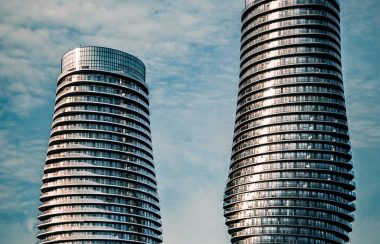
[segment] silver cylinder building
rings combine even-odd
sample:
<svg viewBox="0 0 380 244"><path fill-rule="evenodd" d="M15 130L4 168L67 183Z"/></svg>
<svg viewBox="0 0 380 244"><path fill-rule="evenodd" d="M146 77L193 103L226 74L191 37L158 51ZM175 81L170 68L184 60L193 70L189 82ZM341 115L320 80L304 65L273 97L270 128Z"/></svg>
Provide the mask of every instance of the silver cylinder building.
<svg viewBox="0 0 380 244"><path fill-rule="evenodd" d="M348 233L352 230L351 223L354 219L353 215L355 198L350 146L342 78L340 40L340 6L338 0L247 0L242 14L241 39L241 55L240 78L231 162L224 202L225 217L232 243L244 244L253 243L345 243L349 241Z"/></svg>
<svg viewBox="0 0 380 244"><path fill-rule="evenodd" d="M145 82L145 66L139 59L131 55L117 50L100 47L80 47L69 51L62 57L61 74L58 78L54 114L41 189L42 193L37 237L44 243L162 243L162 235L159 203L152 150L149 114L148 88Z"/></svg>

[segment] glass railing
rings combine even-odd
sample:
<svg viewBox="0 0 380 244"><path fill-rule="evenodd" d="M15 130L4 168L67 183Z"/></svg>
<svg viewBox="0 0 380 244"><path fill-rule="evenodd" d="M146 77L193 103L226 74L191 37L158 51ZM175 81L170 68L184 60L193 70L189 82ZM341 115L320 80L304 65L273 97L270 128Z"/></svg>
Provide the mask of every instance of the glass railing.
<svg viewBox="0 0 380 244"><path fill-rule="evenodd" d="M297 45L297 47L301 47L305 44L312 45L315 47L320 46L324 46L329 49L333 50L338 53L340 53L340 46L335 43L336 42L331 41L326 38L314 37L300 37L291 36L278 39L270 40L263 42L259 44L255 44L249 43L241 47L241 57L240 59L242 63L245 60L250 57L256 56L260 54L269 50L276 49L285 49Z"/></svg>
<svg viewBox="0 0 380 244"><path fill-rule="evenodd" d="M77 195L73 196L58 196L54 198L44 201L40 208L43 211L47 209L51 209L53 207L62 206L85 205L90 205L97 204L97 206L106 206L127 207L131 209L135 209L136 213L139 211L146 211L150 212L156 216L159 217L160 212L157 204L149 202L141 201L139 199L127 198L123 196L111 195Z"/></svg>
<svg viewBox="0 0 380 244"><path fill-rule="evenodd" d="M75 150L63 152L47 155L46 160L46 161L56 159L79 158L104 158L124 160L132 160L136 163L140 164L144 166L150 163L151 166L153 166L153 162L151 158L144 155L132 152L123 152L108 150L107 151L103 150L90 150L92 151L87 150L83 150L75 149ZM147 161L140 160L137 158L142 158Z"/></svg>
<svg viewBox="0 0 380 244"><path fill-rule="evenodd" d="M129 108L139 112L148 118L149 118L149 114L145 111L148 111L148 105L143 103L143 101L125 96L121 97L120 95L117 99L101 97L109 94L105 94L93 93L87 96L77 95L74 91L71 96L60 99L55 105L54 109L56 110L65 105L69 105L73 103L85 103L101 104L107 106L116 106L124 108ZM127 100L124 100L125 97L137 103L138 105L131 103ZM140 108L143 107L144 109Z"/></svg>
<svg viewBox="0 0 380 244"><path fill-rule="evenodd" d="M129 131L123 127L131 128L143 133L146 137L150 138L150 130L148 130L135 121L131 121L122 117L121 115L117 115L117 117L113 114L110 116L103 114L99 115L99 114L82 113L84 114L68 115L62 116L53 120L51 134L67 130L90 130L95 132L99 131L104 132L118 132L124 135ZM64 122L69 125L57 126L57 124Z"/></svg>
<svg viewBox="0 0 380 244"><path fill-rule="evenodd" d="M283 10L279 10L267 13L267 14L259 16L254 15L249 18L249 23L244 22L242 24L241 34L243 38L248 31L248 30L272 21L277 21L282 19L293 18L298 18L302 17L307 18L312 18L316 16L319 18L325 18L336 24L338 28L340 21L336 17L336 16L327 11L314 8L310 8L299 6L290 5L294 8Z"/></svg>
<svg viewBox="0 0 380 244"><path fill-rule="evenodd" d="M122 117L126 117L129 119L137 121L142 124L146 126L148 128L150 128L149 119L149 117L142 117L142 115L139 111L134 109L133 107L127 109L129 109L135 112L136 113L131 113L127 111L123 108L106 106L100 106L91 104L88 104L84 105L79 105L61 108L57 110L56 111L53 115L53 120L54 120L59 116L61 116L61 114L70 112L71 113L95 113L93 112L101 113L107 116L108 115L118 116Z"/></svg>
<svg viewBox="0 0 380 244"><path fill-rule="evenodd" d="M277 86L292 85L301 88L309 86L314 86L319 85L319 87L328 85L329 86L334 85L334 89L343 91L343 83L335 79L324 78L308 75L310 76L284 77L275 79L275 78L244 86L240 87L238 97L238 101L252 93L257 93L269 88L280 88Z"/></svg>
<svg viewBox="0 0 380 244"><path fill-rule="evenodd" d="M288 96L295 95L299 96L301 94L305 96L305 93L316 93L318 97L325 98L321 96L325 94L328 95L332 94L344 98L344 93L339 89L324 87L319 86L312 84L304 85L306 84L293 84L295 85L284 87L277 87L275 86L268 89L255 92L251 92L248 96L246 96L242 99L240 98L238 102L238 107L246 103L254 101L259 99L266 98L270 98L276 95L284 95ZM340 101L345 102L342 98ZM308 95L309 97L312 95Z"/></svg>
<svg viewBox="0 0 380 244"><path fill-rule="evenodd" d="M232 194L236 194L232 191L254 191L262 189L270 190L271 186L277 185L278 187L293 188L291 187L300 188L318 188L337 191L347 194L351 194L349 190L342 188L343 186L347 187L348 185L353 186L355 183L345 177L337 176L335 172L332 171L327 173L320 173L313 171L306 170L304 171L294 171L260 172L256 172L250 175L233 178L227 183L226 195L230 189ZM233 188L238 186L245 186L242 188ZM318 182L311 182L313 181L318 181ZM319 182L323 180L323 183Z"/></svg>
<svg viewBox="0 0 380 244"><path fill-rule="evenodd" d="M267 234L286 235L298 235L307 236L326 239L330 242L333 241L337 243L344 243L344 239L337 237L336 233L330 233L333 231L340 233L343 235L348 235L348 232L344 231L340 228L336 227L332 225L321 225L315 224L320 230L311 229L306 227L312 226L310 223L304 223L305 228L297 227L256 227L246 228L242 231L239 231L231 233L232 238L236 238L246 236L250 236L255 235L259 236ZM297 225L297 221L290 221L285 225Z"/></svg>
<svg viewBox="0 0 380 244"><path fill-rule="evenodd" d="M240 89L248 85L270 79L274 79L286 77L300 75L304 75L302 76L308 75L315 76L320 75L337 78L338 80L342 80L342 76L341 73L331 69L327 69L323 68L308 66L304 66L300 67L284 67L280 69L271 70L256 74L248 79L241 80L239 85Z"/></svg>
<svg viewBox="0 0 380 244"><path fill-rule="evenodd" d="M275 211L278 209L282 210L285 209L295 209L300 211L304 209L319 211L323 211L332 212L338 216L340 216L345 219L352 221L354 217L353 213L335 204L331 204L326 202L322 202L317 200L295 199L257 199L248 201L236 203L225 207L225 214L229 216L240 212L241 209L251 209L251 211L256 211L256 209L269 209Z"/></svg>
<svg viewBox="0 0 380 244"><path fill-rule="evenodd" d="M247 67L263 62L267 61L274 58L290 56L302 56L307 55L333 57L338 61L340 61L340 55L335 51L330 48L313 47L303 46L297 47L287 47L279 49L271 50L255 55L250 56L246 54L241 58L240 72L243 72Z"/></svg>
<svg viewBox="0 0 380 244"><path fill-rule="evenodd" d="M69 191L69 187L61 189L57 189L43 193L41 197L40 196L41 201L49 198L54 196L73 195L100 195L111 196L128 197L146 201L158 205L158 199L157 195L153 195L152 193L136 189L132 190L120 189L107 186L108 187L96 186L92 186L94 187L88 186L89 187L81 186L76 187L70 187L71 189Z"/></svg>
<svg viewBox="0 0 380 244"><path fill-rule="evenodd" d="M45 173L44 175L43 180L50 177L54 177L60 174L60 172L64 172L71 168L83 168L87 172L96 172L100 171L103 172L107 172L111 171L113 172L120 171L120 175L126 174L123 172L127 172L130 174L139 174L144 176L150 178L152 182L156 182L155 175L151 172L154 172L154 168L150 167L145 167L136 166L136 164L132 162L124 163L119 163L106 161L94 160L72 160L68 161L62 161L55 163L50 163L45 165L44 170L45 172L47 171L52 172L52 170L59 170L58 172L52 173ZM100 167L103 170L99 170Z"/></svg>
<svg viewBox="0 0 380 244"><path fill-rule="evenodd" d="M102 175L90 173L80 172L79 173L63 174L59 176L66 177L71 177L67 179L61 179L55 180L51 182L44 182L40 190L47 191L50 189L59 187L80 186L86 185L87 186L100 186L104 185L123 188L127 188L139 190L146 192L149 192L157 197L157 185L141 177L135 178L137 177L122 177L107 175Z"/></svg>
<svg viewBox="0 0 380 244"><path fill-rule="evenodd" d="M262 3L248 12L250 13L245 15L242 21L242 26L243 26L255 16L257 16L265 12L271 11L282 8L295 7L300 7L303 5L311 5L309 4L325 6L327 7L334 12L337 17L339 16L339 10L332 4L328 1L324 0L303 0L303 3L298 0L293 0L281 1L283 0L272 1L266 4L266 0L246 0L246 6L243 12L247 11L251 6Z"/></svg>
<svg viewBox="0 0 380 244"><path fill-rule="evenodd" d="M65 77L65 78L60 80L56 89L57 93L60 93L61 88L69 84L75 83L87 82L97 84L103 84L101 85L111 84L121 88L132 90L144 97L147 101L148 99L148 94L145 87L144 90L140 84L139 86L140 83L136 84L136 83L125 79L119 78L113 77L115 76L110 76L99 74L73 74L75 75L70 75Z"/></svg>
<svg viewBox="0 0 380 244"><path fill-rule="evenodd" d="M48 153L55 151L75 149L81 149L108 150L112 150L122 152L129 152L137 154L141 156L153 159L153 153L151 149L143 144L136 142L138 141L133 141L121 143L114 143L94 141L83 141L81 140L79 141L55 144L48 147Z"/></svg>
<svg viewBox="0 0 380 244"><path fill-rule="evenodd" d="M311 171L314 170L321 171L325 171L338 174L338 173L346 175L348 177L353 175L353 171L346 168L341 165L336 165L332 163L315 162L303 161L305 162L299 161L294 162L275 162L250 166L235 172L229 176L232 179L242 176L254 174L260 172L281 171L290 170L288 171L303 170Z"/></svg>
<svg viewBox="0 0 380 244"><path fill-rule="evenodd" d="M326 97L328 96L325 92L320 95L297 95L299 96L293 95L287 95L280 97L273 98L267 97L260 99L260 101L257 101L259 99L254 99L258 102L248 102L248 105L242 104L237 106L237 110L236 117L239 117L247 113L272 107L282 105L305 104L322 104L326 106L333 106L338 107L345 108L345 103L343 99L338 99Z"/></svg>
<svg viewBox="0 0 380 244"><path fill-rule="evenodd" d="M332 24L331 21L313 19L311 18L306 18L309 16L305 16L305 18L301 18L297 17L293 19L287 19L279 21L273 22L268 22L263 25L256 26L246 29L241 40L241 46L245 45L245 43L251 39L255 38L259 38L259 35L263 35L268 32L279 31L282 29L293 27L294 30L300 27L307 28L311 27L314 29L322 29L329 30L333 31L336 36L339 36L340 32L340 29L338 29L336 24Z"/></svg>
<svg viewBox="0 0 380 244"><path fill-rule="evenodd" d="M119 216L125 216L136 217L137 221L138 220L146 221L143 219L149 220L149 222L154 223L157 227L162 225L161 220L151 213L149 209L147 210L136 210L132 208L124 207L116 207L104 205L85 204L83 205L69 205L61 207L55 207L47 211L43 211L39 218L43 217L46 220L38 222L41 224L46 224L51 222L51 218L47 218L50 216L67 216L67 215L71 216L75 215L96 214L96 215L103 214L107 214Z"/></svg>
<svg viewBox="0 0 380 244"><path fill-rule="evenodd" d="M299 57L290 57L272 60L257 64L251 67L247 70L241 74L240 79L245 80L246 78L258 73L275 69L279 69L290 66L306 66L315 65L313 66L326 65L331 66L331 68L335 68L337 70L341 70L341 65L331 59L325 58L318 58L311 56L303 56Z"/></svg>
<svg viewBox="0 0 380 244"><path fill-rule="evenodd" d="M79 140L98 141L111 142L124 144L132 142L152 150L152 145L150 140L140 134L130 130L123 134L126 136L117 135L109 133L87 132L67 132L64 134L53 136L49 138L49 144L53 143L55 144L62 141L75 141ZM141 142L142 141L146 144L142 144ZM149 144L149 147L145 146ZM134 141L137 139L138 141Z"/></svg>
<svg viewBox="0 0 380 244"><path fill-rule="evenodd" d="M235 195L231 197L224 199L224 204L225 206L254 199L263 199L286 198L297 198L302 199L306 198L313 199L321 201L326 201L338 203L348 207L349 208L354 208L354 204L351 201L341 197L334 194L323 193L318 191L298 190L300 189L294 190L287 190L273 190L253 192Z"/></svg>
<svg viewBox="0 0 380 244"><path fill-rule="evenodd" d="M256 155L250 155L237 161L231 162L230 173L241 168L249 166L256 164L260 164L280 160L313 160L313 161L317 160L334 162L338 162L344 164L349 164L351 156L343 157L330 153L324 153L305 151L307 152L290 152L276 153L254 156Z"/></svg>

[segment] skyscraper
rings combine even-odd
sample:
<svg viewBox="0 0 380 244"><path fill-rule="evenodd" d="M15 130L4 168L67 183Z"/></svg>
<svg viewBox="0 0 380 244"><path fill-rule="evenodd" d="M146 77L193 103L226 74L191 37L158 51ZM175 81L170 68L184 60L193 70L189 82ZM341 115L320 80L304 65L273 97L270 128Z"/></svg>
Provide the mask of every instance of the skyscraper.
<svg viewBox="0 0 380 244"><path fill-rule="evenodd" d="M63 55L61 65L61 73L58 78L54 113L43 179L40 211L37 237L44 243L162 243L160 211L152 149L149 113L149 91L145 81L145 66L139 59L129 54L113 49L89 46L76 48Z"/></svg>
<svg viewBox="0 0 380 244"><path fill-rule="evenodd" d="M338 0L247 0L242 15L241 35L240 78L231 161L224 202L225 217L232 243L246 244L260 243L345 243L349 241L348 233L352 230L351 223L354 219L353 215L355 198L350 146L342 78L340 34L340 5Z"/></svg>

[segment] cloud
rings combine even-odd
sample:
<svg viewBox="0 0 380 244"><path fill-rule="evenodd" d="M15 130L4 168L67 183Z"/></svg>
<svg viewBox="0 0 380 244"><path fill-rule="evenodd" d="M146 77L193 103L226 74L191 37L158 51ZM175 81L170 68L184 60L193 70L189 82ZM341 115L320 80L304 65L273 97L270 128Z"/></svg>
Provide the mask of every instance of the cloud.
<svg viewBox="0 0 380 244"><path fill-rule="evenodd" d="M46 141L42 140L30 140L26 137L20 137L0 129L0 165L1 169L0 176L0 233L2 239L7 241L7 243L25 243L25 240L29 240L34 239L35 232L34 225L36 221L39 193L38 191L42 174L44 152L46 148Z"/></svg>
<svg viewBox="0 0 380 244"><path fill-rule="evenodd" d="M378 85L378 81L371 78L372 73L369 78L364 76L356 77L356 75L352 75L353 78L346 83L346 94L350 128L352 136L352 142L354 147L359 148L370 148L377 144L380 140L380 110L378 105L380 101L378 94L380 94L380 89ZM365 73L369 75L369 72L365 72L365 66L362 71L361 68L367 64L363 64L359 66L356 66L355 70L361 74ZM363 99L364 95L366 99Z"/></svg>
<svg viewBox="0 0 380 244"><path fill-rule="evenodd" d="M376 209L376 204L380 199L380 189L376 174L379 170L379 166L376 159L380 157L378 147L380 140L380 112L379 81L380 73L378 68L380 44L379 40L380 32L378 27L380 24L380 20L377 13L380 6L380 2L369 0L359 2L352 0L341 1L342 13L342 46L343 66L345 85L345 90L349 119L349 124L351 133L354 167L356 175L355 180L357 183L357 203L356 219L354 223L351 243L361 243L364 235L366 238L366 243L373 244L378 243L380 236L375 230L379 228L379 222L380 212Z"/></svg>
<svg viewBox="0 0 380 244"><path fill-rule="evenodd" d="M380 2L369 0L361 1L359 5L356 1L350 0L341 4L342 10L342 50L344 78L350 129L351 129L354 148L371 148L380 141L380 136L378 131L380 130L380 111L379 107L380 99L378 95L380 91L379 84L379 72L376 66L379 59L380 41L379 43L380 30L375 27L380 25L380 20L377 16L377 10L380 6Z"/></svg>
<svg viewBox="0 0 380 244"><path fill-rule="evenodd" d="M21 179L26 182L35 183L40 183L41 178L42 174L43 156L44 156L42 152L46 150L46 145L47 140L31 140L26 137L22 137L13 135L9 132L4 130L0 130L0 146L1 150L0 159L1 171L0 175L2 175L1 180L9 176L13 176L17 179ZM41 152L37 154L35 152Z"/></svg>
<svg viewBox="0 0 380 244"><path fill-rule="evenodd" d="M123 50L136 55L146 63L148 81L151 88L151 97L153 137L163 215L165 243L192 243L196 242L227 243L228 239L223 217L222 198L229 160L238 75L239 41L239 13L242 6L237 2L203 1L85 1L38 1L29 2L23 1L1 2L0 39L0 69L1 103L0 116L4 119L1 152L4 156L2 166L6 169L0 176L5 188L0 198L2 211L10 213L6 217L10 222L0 228L0 232L11 243L25 243L25 239L31 236L30 223L36 216L42 167L53 103L56 77L59 72L59 60L62 54L69 49L81 45L101 45ZM25 227L23 233L17 240L5 233L10 233L20 225ZM25 204L21 205L10 205L12 193L19 194L17 201ZM198 235L191 239L193 231L197 231ZM199 222L200 217L209 220Z"/></svg>
<svg viewBox="0 0 380 244"><path fill-rule="evenodd" d="M229 45L230 41L218 25L227 26L229 20L222 17L226 10L231 11L231 3L216 4L218 1L194 1L190 3L186 1L127 1L89 1L83 2L69 1L64 4L60 1L39 1L31 2L19 1L14 1L2 4L0 32L2 39L0 45L3 51L0 57L2 85L9 94L18 94L17 98L18 102L12 103L9 107L10 112L21 115L26 115L35 108L46 105L47 90L53 90L60 56L69 49L81 45L99 45L112 47L130 52L142 58L149 68L150 79L154 80L164 77L183 74L185 64L191 64L195 59L192 51L195 46L204 46ZM35 102L26 103L31 100Z"/></svg>

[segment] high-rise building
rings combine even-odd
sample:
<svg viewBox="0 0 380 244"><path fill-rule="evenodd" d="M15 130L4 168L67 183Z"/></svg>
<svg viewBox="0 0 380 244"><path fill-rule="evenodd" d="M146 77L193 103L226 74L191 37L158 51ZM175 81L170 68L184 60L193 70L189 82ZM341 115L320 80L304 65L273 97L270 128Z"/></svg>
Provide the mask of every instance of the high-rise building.
<svg viewBox="0 0 380 244"><path fill-rule="evenodd" d="M348 235L352 228L355 197L349 137L342 78L340 24L340 5L338 0L247 0L242 15L241 35L240 78L231 161L224 202L225 217L232 243L246 244L259 243L345 243L349 241Z"/></svg>
<svg viewBox="0 0 380 244"><path fill-rule="evenodd" d="M162 243L162 236L159 202L152 149L149 113L149 91L145 81L145 66L139 59L129 54L113 49L89 46L76 48L63 55L61 65L61 73L58 77L54 113L43 179L40 211L37 237L44 243Z"/></svg>

